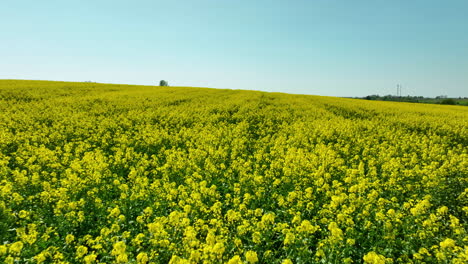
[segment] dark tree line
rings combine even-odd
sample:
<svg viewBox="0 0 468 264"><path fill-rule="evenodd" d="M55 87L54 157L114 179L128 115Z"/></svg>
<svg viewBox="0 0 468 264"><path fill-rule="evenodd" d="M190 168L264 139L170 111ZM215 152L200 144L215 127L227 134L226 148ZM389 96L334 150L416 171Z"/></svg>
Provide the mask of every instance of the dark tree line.
<svg viewBox="0 0 468 264"><path fill-rule="evenodd" d="M431 98L420 96L403 96L387 95L383 96L377 95L370 95L360 98L361 99L383 101L411 102L412 103L432 103L436 104L455 105L468 105L468 98L448 98L445 96L438 96L435 98Z"/></svg>

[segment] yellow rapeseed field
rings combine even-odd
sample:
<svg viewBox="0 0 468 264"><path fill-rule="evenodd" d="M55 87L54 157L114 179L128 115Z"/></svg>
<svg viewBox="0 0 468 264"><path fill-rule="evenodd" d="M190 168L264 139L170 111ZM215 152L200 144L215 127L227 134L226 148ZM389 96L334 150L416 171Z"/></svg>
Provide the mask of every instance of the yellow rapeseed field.
<svg viewBox="0 0 468 264"><path fill-rule="evenodd" d="M162 87L35 81L0 80L0 263L337 263L468 263L468 107L397 103L248 91L174 87Z"/></svg>

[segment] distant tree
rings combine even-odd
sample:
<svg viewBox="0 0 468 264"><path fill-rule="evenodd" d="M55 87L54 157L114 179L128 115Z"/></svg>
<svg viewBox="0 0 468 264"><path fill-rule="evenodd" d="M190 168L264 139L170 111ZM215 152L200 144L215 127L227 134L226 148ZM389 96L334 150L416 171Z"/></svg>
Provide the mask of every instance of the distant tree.
<svg viewBox="0 0 468 264"><path fill-rule="evenodd" d="M167 81L163 80L161 80L159 84L159 86L169 86Z"/></svg>
<svg viewBox="0 0 468 264"><path fill-rule="evenodd" d="M446 105L455 105L456 103L456 101L455 100L451 98L448 98L443 100L439 103Z"/></svg>

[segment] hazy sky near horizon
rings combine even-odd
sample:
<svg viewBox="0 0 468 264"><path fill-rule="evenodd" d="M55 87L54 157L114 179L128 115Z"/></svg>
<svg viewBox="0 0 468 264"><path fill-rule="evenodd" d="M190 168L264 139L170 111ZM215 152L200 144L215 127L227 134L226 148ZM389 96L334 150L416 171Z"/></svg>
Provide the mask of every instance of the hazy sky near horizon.
<svg viewBox="0 0 468 264"><path fill-rule="evenodd" d="M149 1L92 0L66 1L54 0L2 0L0 6L0 79L26 79L99 82L155 85L163 78L171 85L255 90L336 96L355 96L396 94L396 84L403 84L402 95L447 96L468 96L468 0L428 0L236 0Z"/></svg>

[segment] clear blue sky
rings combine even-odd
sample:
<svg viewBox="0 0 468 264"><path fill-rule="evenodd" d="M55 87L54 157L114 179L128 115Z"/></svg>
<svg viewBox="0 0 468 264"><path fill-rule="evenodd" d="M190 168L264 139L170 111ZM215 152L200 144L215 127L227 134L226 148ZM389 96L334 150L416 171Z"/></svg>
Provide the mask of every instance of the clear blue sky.
<svg viewBox="0 0 468 264"><path fill-rule="evenodd" d="M162 79L168 80L170 85L244 89L338 96L363 96L371 94L396 94L396 83L403 84L403 95L448 96L468 96L468 1L464 0L287 0L217 0L167 1L47 0L1 0L0 5L0 79L33 79L138 84L156 84Z"/></svg>

